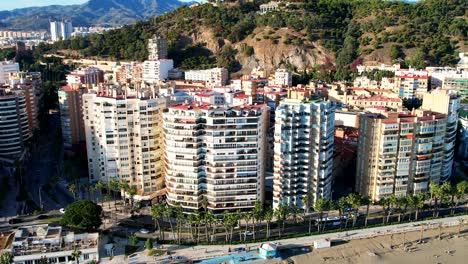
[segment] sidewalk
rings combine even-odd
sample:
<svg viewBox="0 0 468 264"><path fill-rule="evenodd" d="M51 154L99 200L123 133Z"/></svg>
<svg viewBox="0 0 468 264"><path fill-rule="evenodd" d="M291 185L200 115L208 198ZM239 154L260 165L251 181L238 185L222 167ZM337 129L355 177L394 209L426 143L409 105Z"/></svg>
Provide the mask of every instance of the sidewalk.
<svg viewBox="0 0 468 264"><path fill-rule="evenodd" d="M442 222L446 226L451 226L458 225L458 219L462 218L466 221L468 221L468 215L433 220L429 220L418 222L371 228L333 233L295 238L270 241L274 243L279 243L285 247L312 246L315 240L329 239L334 240L349 240L358 239L405 232L419 230L421 225L424 224L430 229L438 227L438 223ZM251 243L234 245L196 246L192 247L171 245L165 245L173 254L173 256L183 256L193 259L191 260L207 259L224 255L233 254L228 252L229 248L245 247L251 250L257 250L263 242L259 243Z"/></svg>

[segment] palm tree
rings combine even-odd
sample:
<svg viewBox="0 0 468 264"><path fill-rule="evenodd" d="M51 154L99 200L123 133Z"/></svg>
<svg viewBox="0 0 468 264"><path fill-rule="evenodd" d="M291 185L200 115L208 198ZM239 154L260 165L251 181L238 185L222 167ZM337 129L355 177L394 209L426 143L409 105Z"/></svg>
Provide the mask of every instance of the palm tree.
<svg viewBox="0 0 468 264"><path fill-rule="evenodd" d="M104 182L100 181L98 181L95 185L96 190L99 191L99 192L101 196L101 201L103 204L102 196L102 192L103 194L102 190L104 189L106 185L105 186Z"/></svg>
<svg viewBox="0 0 468 264"><path fill-rule="evenodd" d="M166 206L168 207L164 207L163 216L166 217L167 222L169 222L172 235L172 239L176 240L175 239L174 229L173 227L172 220L172 216L174 212L173 208L170 206Z"/></svg>
<svg viewBox="0 0 468 264"><path fill-rule="evenodd" d="M192 238L192 241L195 241L194 231L193 227L195 224L195 218L193 214L189 214L187 217L187 223L189 226L189 231Z"/></svg>
<svg viewBox="0 0 468 264"><path fill-rule="evenodd" d="M438 201L444 200L450 189L450 185L448 183L444 183L440 185L435 182L431 182L429 186L430 191L433 201L434 199L434 204L433 217L439 216L438 215Z"/></svg>
<svg viewBox="0 0 468 264"><path fill-rule="evenodd" d="M52 262L47 258L48 257L43 256L39 259L39 264L48 264Z"/></svg>
<svg viewBox="0 0 468 264"><path fill-rule="evenodd" d="M304 208L304 213L309 213L310 205L310 195L307 194L302 197L302 201Z"/></svg>
<svg viewBox="0 0 468 264"><path fill-rule="evenodd" d="M342 216L344 213L345 209L349 207L349 204L346 197L340 197L337 203L337 207L339 211L340 219L340 227L341 229L342 220ZM350 217L346 217L346 221L345 228L347 227L348 219Z"/></svg>
<svg viewBox="0 0 468 264"><path fill-rule="evenodd" d="M108 193L104 196L104 200L108 202L108 207L109 211L111 209L111 205L110 201L112 200L112 195L109 193Z"/></svg>
<svg viewBox="0 0 468 264"><path fill-rule="evenodd" d="M137 189L135 185L132 185L129 190L128 192L130 197L131 207L131 213L133 213L134 203L134 197L137 193Z"/></svg>
<svg viewBox="0 0 468 264"><path fill-rule="evenodd" d="M207 207L208 209L209 202L205 196L201 202L201 205L204 210L205 214L207 211Z"/></svg>
<svg viewBox="0 0 468 264"><path fill-rule="evenodd" d="M324 211L328 210L329 206L329 202L325 199L323 198L321 198L316 201L314 209L319 212L319 218L317 222L317 227L318 227L317 231L320 232L321 228L322 219L323 211ZM325 222L324 225L325 227Z"/></svg>
<svg viewBox="0 0 468 264"><path fill-rule="evenodd" d="M357 214L360 206L361 206L363 198L362 197L360 194L352 193L351 193L346 198L349 204L355 210L352 210L356 213L354 213L353 222L353 227L355 226L357 218Z"/></svg>
<svg viewBox="0 0 468 264"><path fill-rule="evenodd" d="M252 213L248 212L244 212L242 215L242 219L243 218L245 222L245 226L244 241L246 241L248 231L249 221L254 218L253 217Z"/></svg>
<svg viewBox="0 0 468 264"><path fill-rule="evenodd" d="M401 223L401 217L403 213L403 218L404 220L404 215L406 212L407 208L409 204L409 200L407 196L405 195L406 196L401 196L397 198L396 203L397 201L397 206L399 210L398 215L398 222Z"/></svg>
<svg viewBox="0 0 468 264"><path fill-rule="evenodd" d="M112 191L114 203L114 208L117 209L116 204L115 190L118 188L119 188L119 184L116 180L112 178L112 179L109 180L109 186Z"/></svg>
<svg viewBox="0 0 468 264"><path fill-rule="evenodd" d="M285 203L280 203L274 212L274 215L278 223L278 232L280 239L282 231L284 231L285 222L288 216L289 212L288 213L289 210L288 205Z"/></svg>
<svg viewBox="0 0 468 264"><path fill-rule="evenodd" d="M214 215L212 211L208 211L208 212L204 214L203 220L205 229L205 234L206 240L209 244L210 243L212 242L209 235L208 227L210 227L210 229L212 229L215 221L215 219Z"/></svg>
<svg viewBox="0 0 468 264"><path fill-rule="evenodd" d="M365 225L366 227L368 223L369 211L371 203L371 199L370 201L369 197L366 196L362 198L362 204L365 205L366 205L366 212L365 221Z"/></svg>
<svg viewBox="0 0 468 264"><path fill-rule="evenodd" d="M456 199L455 203L455 207L457 207L459 202L463 200L464 200L465 197L468 191L468 181L465 180L460 182L455 186L455 195ZM452 214L454 213L454 209L452 209Z"/></svg>
<svg viewBox="0 0 468 264"><path fill-rule="evenodd" d="M388 197L389 203L389 208L395 206L399 205L398 204L398 198L395 194L391 194L389 198ZM387 218L386 222L389 223L390 217L391 213L392 215L392 210L388 210Z"/></svg>
<svg viewBox="0 0 468 264"><path fill-rule="evenodd" d="M289 209L295 224L299 223L298 222L298 217L300 213L300 207L293 205L289 207Z"/></svg>
<svg viewBox="0 0 468 264"><path fill-rule="evenodd" d="M415 204L414 204L416 209L415 216L415 220L417 221L419 217L419 213L422 208L424 207L424 203L427 199L427 198L426 194L422 193L419 193L414 196L415 198Z"/></svg>
<svg viewBox="0 0 468 264"><path fill-rule="evenodd" d="M263 217L263 206L261 202L260 201L256 201L252 213L253 231L253 238L254 242L256 239L255 235L255 231L256 223L260 223Z"/></svg>
<svg viewBox="0 0 468 264"><path fill-rule="evenodd" d="M180 238L181 231L185 217L184 213L183 212L182 208L178 203L174 208L176 215L176 223L177 235L178 243L180 244L181 239Z"/></svg>
<svg viewBox="0 0 468 264"><path fill-rule="evenodd" d="M77 186L75 184L71 184L68 189L73 195L74 200L76 200Z"/></svg>
<svg viewBox="0 0 468 264"><path fill-rule="evenodd" d="M273 218L274 212L271 206L267 208L264 213L264 218L266 222L266 238L269 239L270 235L270 230L271 222Z"/></svg>
<svg viewBox="0 0 468 264"><path fill-rule="evenodd" d="M71 258L75 260L77 264L79 264L79 259L82 253L82 252L77 249L74 249L71 255Z"/></svg>
<svg viewBox="0 0 468 264"><path fill-rule="evenodd" d="M160 238L163 240L164 240L164 230L161 228L160 223L160 222L162 219L163 218L165 209L163 204L156 204L151 207L151 215L152 217L155 221L155 225L157 226L159 233Z"/></svg>
<svg viewBox="0 0 468 264"><path fill-rule="evenodd" d="M14 257L11 253L7 252L6 252L1 255L0 256L0 264L13 264L14 262Z"/></svg>
<svg viewBox="0 0 468 264"><path fill-rule="evenodd" d="M228 243L229 241L229 232L231 223L230 222L230 218L231 214L226 210L222 212L222 220L223 218L222 224L224 228L225 232L225 243Z"/></svg>
<svg viewBox="0 0 468 264"><path fill-rule="evenodd" d="M120 189L123 203L124 207L126 203L125 197L126 193L129 189L129 185L127 181L122 179L119 183L118 186L119 190Z"/></svg>

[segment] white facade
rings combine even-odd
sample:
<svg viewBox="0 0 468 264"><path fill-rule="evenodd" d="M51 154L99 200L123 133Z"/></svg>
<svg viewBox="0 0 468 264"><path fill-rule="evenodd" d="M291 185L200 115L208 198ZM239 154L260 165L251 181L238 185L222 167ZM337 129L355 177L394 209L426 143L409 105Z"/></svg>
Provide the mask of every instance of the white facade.
<svg viewBox="0 0 468 264"><path fill-rule="evenodd" d="M198 81L202 81L206 82L206 86L210 88L214 88L216 86L222 86L226 85L228 78L228 73L227 69L223 68L211 68L213 69L201 70L194 70L186 71L185 74L185 80Z"/></svg>
<svg viewBox="0 0 468 264"><path fill-rule="evenodd" d="M18 73L19 71L19 64L15 62L11 61L7 61L3 62L0 62L0 84L7 83L9 82L9 77L10 73Z"/></svg>
<svg viewBox="0 0 468 264"><path fill-rule="evenodd" d="M185 212L194 212L202 209L202 202L205 198L208 202L207 208L217 214L226 211L247 210L253 208L256 201L264 201L265 152L268 109L263 105L247 105L232 108L218 107L208 104L197 104L193 103L189 105L180 105L169 108L168 112L163 114L165 137L165 148L167 200L170 205L180 204Z"/></svg>
<svg viewBox="0 0 468 264"><path fill-rule="evenodd" d="M447 119L445 141L444 148L445 154L441 179L445 181L449 179L452 174L453 161L455 152L455 141L457 133L458 119L458 115L461 99L457 94L457 92L448 90L437 89L423 95L423 100L422 109L429 110L439 113L447 114Z"/></svg>
<svg viewBox="0 0 468 264"><path fill-rule="evenodd" d="M144 62L143 65L143 79L145 82L152 83L156 83L160 81L163 81L168 79L168 74L171 69L173 69L173 60L164 59L162 60L149 60Z"/></svg>
<svg viewBox="0 0 468 264"><path fill-rule="evenodd" d="M400 98L418 98L416 97L422 98L423 94L427 93L429 87L428 82L429 78L427 70L416 70L411 68L409 69L402 69L395 71L395 87L398 93Z"/></svg>
<svg viewBox="0 0 468 264"><path fill-rule="evenodd" d="M274 79L274 84L272 85L285 86L292 86L292 72L289 71L284 69L279 69L275 72Z"/></svg>
<svg viewBox="0 0 468 264"><path fill-rule="evenodd" d="M123 180L128 182L130 186L135 186L142 199L151 199L150 195L162 188L163 176L161 117L162 111L165 107L165 102L161 99L141 99L134 97L126 96L122 93L116 95L103 92L96 94L88 93L83 95L83 110L90 179L94 181L101 180L107 183L110 179Z"/></svg>
<svg viewBox="0 0 468 264"><path fill-rule="evenodd" d="M56 41L61 40L59 39L65 40L70 38L72 33L73 33L73 27L71 22L69 21L61 21L63 22L51 21L50 24L51 37L52 41Z"/></svg>
<svg viewBox="0 0 468 264"><path fill-rule="evenodd" d="M303 199L307 199L310 207L320 198L331 199L331 193L334 143L334 132L335 118L333 105L328 101L315 100L305 101L297 99L284 99L276 109L275 116L274 167L273 200L274 209L281 203L306 208Z"/></svg>

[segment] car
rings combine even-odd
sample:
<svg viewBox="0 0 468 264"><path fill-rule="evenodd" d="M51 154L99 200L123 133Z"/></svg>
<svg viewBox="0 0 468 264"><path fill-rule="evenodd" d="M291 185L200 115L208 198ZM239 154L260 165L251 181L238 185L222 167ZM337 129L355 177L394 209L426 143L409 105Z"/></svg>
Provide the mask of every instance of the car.
<svg viewBox="0 0 468 264"><path fill-rule="evenodd" d="M61 208L59 209L60 213L65 214L65 209L63 208Z"/></svg>
<svg viewBox="0 0 468 264"><path fill-rule="evenodd" d="M247 231L243 233L245 234L243 235L248 236L252 236L256 233L252 231Z"/></svg>
<svg viewBox="0 0 468 264"><path fill-rule="evenodd" d="M50 217L47 215L40 215L35 218L38 220L48 219Z"/></svg>
<svg viewBox="0 0 468 264"><path fill-rule="evenodd" d="M16 224L24 222L22 220L22 219L17 218L13 218L9 220L8 223L11 224Z"/></svg>
<svg viewBox="0 0 468 264"><path fill-rule="evenodd" d="M143 234L147 234L151 232L150 231L146 229L143 228L138 231Z"/></svg>

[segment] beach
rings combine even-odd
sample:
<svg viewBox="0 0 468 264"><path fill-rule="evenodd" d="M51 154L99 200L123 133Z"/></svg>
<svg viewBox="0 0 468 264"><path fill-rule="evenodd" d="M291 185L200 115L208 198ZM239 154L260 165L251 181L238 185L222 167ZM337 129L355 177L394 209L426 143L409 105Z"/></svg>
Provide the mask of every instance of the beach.
<svg viewBox="0 0 468 264"><path fill-rule="evenodd" d="M385 235L376 237L339 242L334 245L330 248L318 249L314 249L311 253L295 256L291 258L294 262L299 264L308 263L345 263L349 264L360 263L364 263L368 264L375 263L423 263L427 264L432 263L448 263L452 264L461 263L468 263L468 232L467 234L462 227L460 236L458 236L458 226L442 228L441 237L439 241L439 228L425 230L423 233L423 243L418 243L421 236L421 232L417 231L391 235Z"/></svg>

